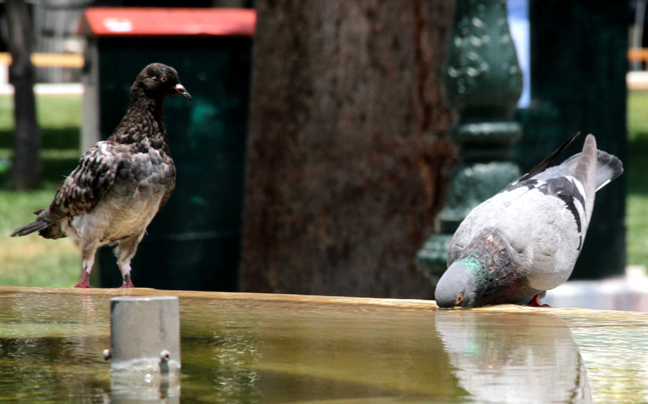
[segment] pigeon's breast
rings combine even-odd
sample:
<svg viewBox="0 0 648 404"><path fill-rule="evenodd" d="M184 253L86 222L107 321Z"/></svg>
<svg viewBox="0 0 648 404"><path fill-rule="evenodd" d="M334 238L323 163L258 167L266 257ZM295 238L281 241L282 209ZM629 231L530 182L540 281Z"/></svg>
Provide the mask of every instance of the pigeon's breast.
<svg viewBox="0 0 648 404"><path fill-rule="evenodd" d="M175 182L175 168L172 158L162 150L150 147L149 140L144 140L137 148L129 153L123 153L121 162L115 185L122 185L129 194L135 191L129 188L135 188L140 192L153 192L161 190L164 192Z"/></svg>

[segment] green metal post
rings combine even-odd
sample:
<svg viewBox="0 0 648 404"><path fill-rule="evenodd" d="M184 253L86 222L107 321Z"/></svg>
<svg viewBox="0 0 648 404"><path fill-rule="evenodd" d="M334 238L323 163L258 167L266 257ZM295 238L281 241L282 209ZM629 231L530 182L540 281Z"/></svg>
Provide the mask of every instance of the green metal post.
<svg viewBox="0 0 648 404"><path fill-rule="evenodd" d="M446 269L447 252L452 235L460 223L473 208L496 193L521 174L518 165L511 161L514 157L513 146L522 136L522 126L513 120L512 115L522 91L522 74L508 24L506 0L458 0L455 25L443 78L447 102L458 115L458 121L450 130L450 136L457 146L459 163L455 168L449 185L445 208L440 215L440 233L430 238L419 252L417 258L418 268L435 282Z"/></svg>

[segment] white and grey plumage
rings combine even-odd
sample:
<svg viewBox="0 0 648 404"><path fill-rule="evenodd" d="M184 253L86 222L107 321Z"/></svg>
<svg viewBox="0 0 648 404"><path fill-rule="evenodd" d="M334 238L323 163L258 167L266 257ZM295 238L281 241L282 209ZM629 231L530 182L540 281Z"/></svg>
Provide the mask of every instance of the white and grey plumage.
<svg viewBox="0 0 648 404"><path fill-rule="evenodd" d="M132 287L130 262L152 219L170 196L175 186L176 171L167 143L163 112L164 100L170 95L180 95L190 101L190 95L180 83L177 72L170 67L157 62L146 67L137 77L130 91L130 105L122 121L107 140L99 142L82 156L78 166L60 185L53 201L48 208L35 212L38 216L34 222L14 231L11 236L23 236L36 231L44 238L55 239L69 236L76 242L81 250L83 262L83 275L76 287L91 287L88 278L93 265L96 252L99 246L117 244L116 251L119 267L123 277L123 287Z"/></svg>
<svg viewBox="0 0 648 404"><path fill-rule="evenodd" d="M569 278L582 248L593 209L596 191L623 173L622 163L616 157L597 149L594 135L587 136L581 153L576 154L557 166L552 166L560 155L575 138L577 134L569 139L555 152L527 174L510 184L498 194L473 209L460 225L453 237L448 254L448 268L437 284L435 298L439 307L463 306L470 307L507 303L536 305L545 291L559 286Z"/></svg>

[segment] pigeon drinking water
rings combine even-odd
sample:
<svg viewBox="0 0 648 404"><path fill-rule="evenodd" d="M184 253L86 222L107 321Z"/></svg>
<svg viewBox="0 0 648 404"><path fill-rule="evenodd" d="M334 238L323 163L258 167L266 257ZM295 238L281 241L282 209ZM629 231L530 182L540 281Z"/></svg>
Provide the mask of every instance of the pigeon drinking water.
<svg viewBox="0 0 648 404"><path fill-rule="evenodd" d="M575 138L575 134L550 156L529 172L510 184L496 195L474 208L463 221L453 236L448 254L448 268L436 285L435 298L439 307L477 307L496 304L526 304L537 306L547 290L556 288L569 278L582 248L594 205L595 192L623 173L622 163L618 158L597 149L594 135L587 135L582 151L557 166L553 166L559 156Z"/></svg>
<svg viewBox="0 0 648 404"><path fill-rule="evenodd" d="M137 77L130 91L130 105L124 117L111 136L105 141L100 141L83 155L77 168L61 183L52 202L48 208L35 212L38 216L35 221L14 231L11 236L23 236L36 231L44 238L55 239L69 236L75 241L81 250L83 263L83 275L76 287L86 288L91 287L89 280L97 249L101 246L116 244L117 262L123 278L123 287L132 287L130 262L151 221L170 196L175 186L176 175L175 168L167 143L163 112L164 100L170 95L179 95L191 101L191 97L179 80L176 70L163 64L155 63L146 67Z"/></svg>

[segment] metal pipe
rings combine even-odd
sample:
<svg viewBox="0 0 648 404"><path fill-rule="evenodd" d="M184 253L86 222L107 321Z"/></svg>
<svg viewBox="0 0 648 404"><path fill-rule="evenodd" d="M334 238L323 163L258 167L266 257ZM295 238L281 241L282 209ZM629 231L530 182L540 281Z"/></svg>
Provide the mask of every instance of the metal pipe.
<svg viewBox="0 0 648 404"><path fill-rule="evenodd" d="M119 296L111 299L111 347L109 352L104 351L104 358L111 359L111 372L116 373L129 373L153 375L170 375L179 374L181 366L180 353L179 308L178 298L171 296Z"/></svg>

